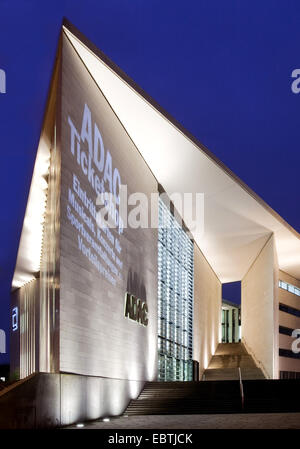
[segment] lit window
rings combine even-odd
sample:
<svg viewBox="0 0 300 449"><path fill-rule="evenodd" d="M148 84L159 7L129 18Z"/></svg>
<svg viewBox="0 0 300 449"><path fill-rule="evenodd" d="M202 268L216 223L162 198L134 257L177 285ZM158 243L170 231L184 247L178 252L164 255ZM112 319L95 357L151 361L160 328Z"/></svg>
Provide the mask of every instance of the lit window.
<svg viewBox="0 0 300 449"><path fill-rule="evenodd" d="M297 287L293 285L280 280L279 281L279 287L283 289L288 291L289 292L298 296L300 296L300 288Z"/></svg>

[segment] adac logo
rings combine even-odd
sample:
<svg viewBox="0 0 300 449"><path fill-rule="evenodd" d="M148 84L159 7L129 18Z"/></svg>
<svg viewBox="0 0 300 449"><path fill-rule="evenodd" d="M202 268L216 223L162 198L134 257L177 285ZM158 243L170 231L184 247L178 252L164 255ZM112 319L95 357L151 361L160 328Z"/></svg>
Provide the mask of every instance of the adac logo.
<svg viewBox="0 0 300 449"><path fill-rule="evenodd" d="M128 292L126 292L125 297L125 317L137 322L138 323L144 325L142 326L147 326L148 324L148 307L146 302L138 298L132 294Z"/></svg>

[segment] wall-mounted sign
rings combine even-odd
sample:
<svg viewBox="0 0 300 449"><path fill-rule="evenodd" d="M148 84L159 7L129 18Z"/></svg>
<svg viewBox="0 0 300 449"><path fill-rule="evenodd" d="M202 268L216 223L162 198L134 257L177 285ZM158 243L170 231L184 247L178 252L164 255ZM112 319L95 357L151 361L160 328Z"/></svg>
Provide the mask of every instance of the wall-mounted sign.
<svg viewBox="0 0 300 449"><path fill-rule="evenodd" d="M126 292L125 299L125 316L134 321L145 326L149 325L148 324L148 307L146 302L129 293L130 292Z"/></svg>
<svg viewBox="0 0 300 449"><path fill-rule="evenodd" d="M18 307L14 307L12 310L12 329L13 331L17 331L18 329Z"/></svg>

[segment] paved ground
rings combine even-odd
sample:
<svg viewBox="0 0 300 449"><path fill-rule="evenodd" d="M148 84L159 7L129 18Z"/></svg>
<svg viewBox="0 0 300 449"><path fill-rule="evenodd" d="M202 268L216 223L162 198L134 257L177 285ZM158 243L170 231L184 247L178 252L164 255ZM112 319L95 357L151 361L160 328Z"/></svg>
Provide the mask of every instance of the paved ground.
<svg viewBox="0 0 300 449"><path fill-rule="evenodd" d="M104 422L101 420L86 423L84 428L89 429L300 429L300 413L290 413L280 414L273 413L271 414L239 414L197 415L157 415L137 416L112 418L110 422ZM71 426L68 428L76 428L76 426Z"/></svg>

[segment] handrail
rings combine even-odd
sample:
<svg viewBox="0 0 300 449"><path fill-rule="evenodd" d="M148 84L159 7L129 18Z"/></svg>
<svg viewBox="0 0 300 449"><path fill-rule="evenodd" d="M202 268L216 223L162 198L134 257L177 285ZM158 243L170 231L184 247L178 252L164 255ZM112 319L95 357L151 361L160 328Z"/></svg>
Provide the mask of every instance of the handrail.
<svg viewBox="0 0 300 449"><path fill-rule="evenodd" d="M242 409L244 409L244 394L242 378L241 373L241 369L242 368L238 367L239 374L240 390L241 397Z"/></svg>

